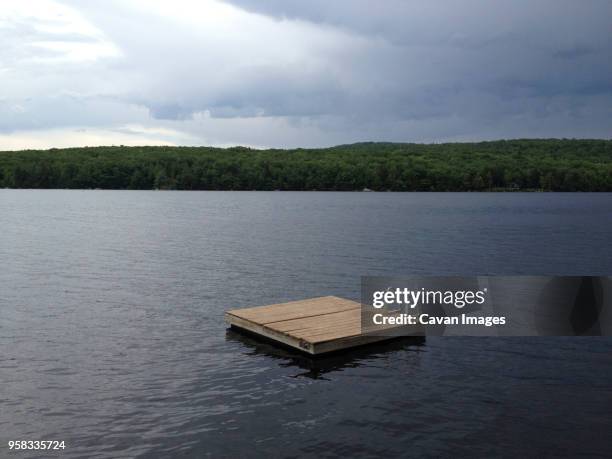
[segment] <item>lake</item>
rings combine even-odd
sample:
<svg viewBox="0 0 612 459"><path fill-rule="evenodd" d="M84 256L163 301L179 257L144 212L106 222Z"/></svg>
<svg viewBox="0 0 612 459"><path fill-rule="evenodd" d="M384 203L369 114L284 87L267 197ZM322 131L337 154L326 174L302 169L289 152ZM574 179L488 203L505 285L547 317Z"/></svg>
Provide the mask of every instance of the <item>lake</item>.
<svg viewBox="0 0 612 459"><path fill-rule="evenodd" d="M8 440L65 440L64 457L115 458L119 457L382 456L610 456L612 449L612 338L501 338L433 337L395 341L317 360L308 359L226 330L224 310L331 294L359 300L361 275L483 275L490 274L611 275L612 271L612 194L227 192L0 190L0 456L9 455ZM37 457L19 452L10 457Z"/></svg>

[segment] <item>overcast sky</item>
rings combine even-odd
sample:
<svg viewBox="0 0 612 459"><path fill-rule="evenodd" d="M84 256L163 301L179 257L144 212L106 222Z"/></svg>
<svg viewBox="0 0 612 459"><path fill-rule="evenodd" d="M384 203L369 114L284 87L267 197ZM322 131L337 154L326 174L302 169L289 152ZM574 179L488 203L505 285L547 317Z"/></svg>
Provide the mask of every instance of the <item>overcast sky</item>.
<svg viewBox="0 0 612 459"><path fill-rule="evenodd" d="M257 147L311 147L372 140L427 142L478 140L524 137L612 137L612 1L606 0L417 0L232 0L152 0L98 1L2 0L0 7L0 150L107 144L247 145Z"/></svg>

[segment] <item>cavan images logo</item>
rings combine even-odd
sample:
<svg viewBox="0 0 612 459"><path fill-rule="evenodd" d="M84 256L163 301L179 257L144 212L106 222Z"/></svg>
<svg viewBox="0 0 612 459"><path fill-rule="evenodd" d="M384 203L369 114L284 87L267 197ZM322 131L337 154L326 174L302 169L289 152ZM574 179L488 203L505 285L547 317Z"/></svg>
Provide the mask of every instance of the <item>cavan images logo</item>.
<svg viewBox="0 0 612 459"><path fill-rule="evenodd" d="M411 277L362 277L362 331L375 334L414 335L562 336L589 335L612 335L612 277L574 276L504 276L438 277L415 276Z"/></svg>

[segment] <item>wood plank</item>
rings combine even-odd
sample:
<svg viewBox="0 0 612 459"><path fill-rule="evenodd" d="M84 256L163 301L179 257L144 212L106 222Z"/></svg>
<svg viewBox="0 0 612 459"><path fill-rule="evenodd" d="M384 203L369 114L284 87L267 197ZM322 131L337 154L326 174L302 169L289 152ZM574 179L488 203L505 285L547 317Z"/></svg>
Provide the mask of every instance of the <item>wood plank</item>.
<svg viewBox="0 0 612 459"><path fill-rule="evenodd" d="M288 320L270 323L267 325L283 332L296 332L304 329L313 330L323 328L327 328L331 326L336 326L340 323L353 323L356 325L360 325L361 316L360 315L360 310L349 310L339 312Z"/></svg>
<svg viewBox="0 0 612 459"><path fill-rule="evenodd" d="M354 336L313 344L312 349L312 354L315 355L343 350L359 346L392 339L392 337L368 335L357 335L359 336Z"/></svg>
<svg viewBox="0 0 612 459"><path fill-rule="evenodd" d="M268 323L299 318L308 317L334 312L352 309L360 309L360 303L331 296L325 297L291 302L287 303L241 309L231 310L226 313L246 319L256 321L259 323Z"/></svg>
<svg viewBox="0 0 612 459"><path fill-rule="evenodd" d="M315 355L314 346L308 342L283 333L276 332L266 327L244 319L231 315L226 315L226 320L230 325L256 334L281 343L304 352Z"/></svg>
<svg viewBox="0 0 612 459"><path fill-rule="evenodd" d="M361 306L358 302L332 296L323 297L278 304L226 311L225 319L232 326L240 328L310 354L317 354L340 350L387 339L392 337L361 333Z"/></svg>

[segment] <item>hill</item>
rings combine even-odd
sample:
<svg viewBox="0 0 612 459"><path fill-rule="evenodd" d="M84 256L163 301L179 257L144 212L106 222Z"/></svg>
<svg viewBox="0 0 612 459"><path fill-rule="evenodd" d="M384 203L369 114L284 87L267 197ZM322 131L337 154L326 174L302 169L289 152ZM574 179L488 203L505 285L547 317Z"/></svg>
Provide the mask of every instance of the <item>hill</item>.
<svg viewBox="0 0 612 459"><path fill-rule="evenodd" d="M175 189L188 190L337 190L451 191L518 190L574 191L612 191L612 140L567 140L545 139L541 140L516 140L469 143L421 144L395 143L362 143L318 149L260 150L238 147L225 149L206 147L101 147L0 152L0 187L23 188Z"/></svg>

